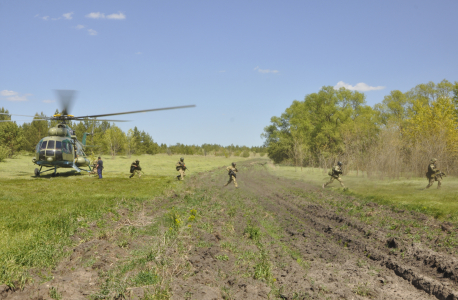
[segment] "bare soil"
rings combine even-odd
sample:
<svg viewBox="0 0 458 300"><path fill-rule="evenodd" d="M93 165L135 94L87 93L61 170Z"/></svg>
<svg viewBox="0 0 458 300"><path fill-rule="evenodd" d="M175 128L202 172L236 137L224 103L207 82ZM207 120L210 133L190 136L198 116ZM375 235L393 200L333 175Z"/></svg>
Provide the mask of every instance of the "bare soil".
<svg viewBox="0 0 458 300"><path fill-rule="evenodd" d="M436 299L451 300L458 299L458 259L454 242L457 231L453 224L443 223L416 212L400 211L303 182L272 176L265 166L254 161L240 164L237 179L240 188L222 186L228 178L223 168L189 177L181 188L145 203L141 206L119 211L119 217L106 216L103 228L94 224L74 234L75 247L69 249L69 256L53 270L34 270L30 283L19 289L0 285L0 299L262 299Z"/></svg>

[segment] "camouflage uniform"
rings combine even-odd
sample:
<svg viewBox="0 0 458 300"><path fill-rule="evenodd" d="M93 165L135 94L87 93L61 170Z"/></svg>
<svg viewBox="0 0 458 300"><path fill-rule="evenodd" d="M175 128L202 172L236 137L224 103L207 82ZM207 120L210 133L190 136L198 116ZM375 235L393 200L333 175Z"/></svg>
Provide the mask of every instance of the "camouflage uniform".
<svg viewBox="0 0 458 300"><path fill-rule="evenodd" d="M141 168L139 164L139 161L137 160L131 164L130 171L132 173L129 178L131 178L137 174L139 177L140 179L141 175Z"/></svg>
<svg viewBox="0 0 458 300"><path fill-rule="evenodd" d="M186 177L185 170L187 169L184 162L184 158L181 158L180 161L177 162L176 166L176 170L181 174L177 176L178 181L179 180L184 180L185 175Z"/></svg>
<svg viewBox="0 0 458 300"><path fill-rule="evenodd" d="M342 175L341 163L339 162L336 166L335 165L329 173L330 177L331 175L330 181L322 185L323 189L325 187L329 184L331 184L334 180L338 180L342 188L343 187L344 187L343 181L340 177L341 173Z"/></svg>
<svg viewBox="0 0 458 300"><path fill-rule="evenodd" d="M229 177L229 178L228 182L223 186L226 186L228 185L232 182L234 182L235 187L238 188L238 185L236 179L236 173L238 172L237 168L236 168L234 163L233 162L232 166L228 166L227 169Z"/></svg>
<svg viewBox="0 0 458 300"><path fill-rule="evenodd" d="M426 174L427 177L429 181L429 184L425 187L427 188L431 187L434 183L436 181L438 181L438 185L437 188L440 189L441 187L442 173L437 168L435 164L435 161L436 163L437 159L431 159L431 160L428 166L428 170Z"/></svg>

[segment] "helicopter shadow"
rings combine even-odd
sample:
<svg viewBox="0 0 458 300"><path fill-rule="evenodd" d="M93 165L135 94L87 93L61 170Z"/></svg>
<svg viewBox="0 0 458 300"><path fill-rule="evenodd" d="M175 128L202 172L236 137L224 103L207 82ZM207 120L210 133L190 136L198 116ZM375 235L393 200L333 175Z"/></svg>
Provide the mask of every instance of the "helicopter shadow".
<svg viewBox="0 0 458 300"><path fill-rule="evenodd" d="M60 177L64 178L71 177L79 176L83 176L83 174L74 170L70 171L61 173L57 172L55 176L53 173L45 174L43 174L39 176L32 175L31 178L48 178L46 179L52 178L56 178Z"/></svg>

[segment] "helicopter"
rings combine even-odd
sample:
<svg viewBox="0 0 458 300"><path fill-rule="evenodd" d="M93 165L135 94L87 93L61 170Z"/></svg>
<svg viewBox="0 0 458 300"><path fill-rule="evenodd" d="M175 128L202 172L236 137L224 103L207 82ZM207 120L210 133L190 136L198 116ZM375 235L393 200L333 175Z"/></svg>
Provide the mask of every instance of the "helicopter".
<svg viewBox="0 0 458 300"><path fill-rule="evenodd" d="M83 171L90 173L92 171L91 167L91 163L84 151L87 146L86 144L87 136L94 133L84 133L81 142L77 139L75 131L68 126L67 122L72 120L79 121L87 120L96 121L129 122L125 120L95 119L95 118L119 115L140 113L164 110L187 108L195 107L195 105L189 105L150 109L115 113L81 116L75 116L68 113L76 91L72 90L55 90L60 101L62 108L61 113L57 113L50 117L45 117L35 118L34 116L20 115L5 113L0 114L12 116L33 117L33 121L56 121L60 122L57 126L53 127L48 130L48 136L42 138L35 148L35 156L31 161L40 168L34 169L34 174L37 178L44 172L54 171L51 176L54 177L58 175L57 168L72 168L79 173ZM7 122L12 120L2 120L1 122ZM48 168L42 171L43 167Z"/></svg>

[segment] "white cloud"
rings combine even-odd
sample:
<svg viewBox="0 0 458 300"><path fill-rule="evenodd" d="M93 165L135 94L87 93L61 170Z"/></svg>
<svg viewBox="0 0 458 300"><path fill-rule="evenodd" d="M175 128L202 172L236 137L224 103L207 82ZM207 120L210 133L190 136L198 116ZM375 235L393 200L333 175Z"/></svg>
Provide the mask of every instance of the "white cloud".
<svg viewBox="0 0 458 300"><path fill-rule="evenodd" d="M123 13L119 12L118 14L114 13L106 16L107 19L111 19L122 20L126 18L126 17Z"/></svg>
<svg viewBox="0 0 458 300"><path fill-rule="evenodd" d="M71 13L67 13L63 14L63 17L68 20L71 20L72 18L73 12L69 12Z"/></svg>
<svg viewBox="0 0 458 300"><path fill-rule="evenodd" d="M45 16L41 18L44 20L47 21L49 18L49 16Z"/></svg>
<svg viewBox="0 0 458 300"><path fill-rule="evenodd" d="M361 82L362 83L358 83L354 86L351 85L342 81L339 81L334 87L335 90L337 90L342 87L343 87L349 90L363 91L380 90L385 88L385 86L375 86L377 87L370 86L365 83Z"/></svg>
<svg viewBox="0 0 458 300"><path fill-rule="evenodd" d="M261 73L274 73L274 74L279 72L278 70L262 69L259 68L259 66L255 67L254 70L256 70Z"/></svg>
<svg viewBox="0 0 458 300"><path fill-rule="evenodd" d="M0 93L1 96L13 96L18 94L18 92L10 91L6 90L2 90Z"/></svg>
<svg viewBox="0 0 458 300"><path fill-rule="evenodd" d="M27 94L19 95L19 93L14 91L4 90L3 89L0 93L0 95L6 97L6 100L11 101L28 101L27 97L33 95L31 94Z"/></svg>
<svg viewBox="0 0 458 300"><path fill-rule="evenodd" d="M139 55L143 54L141 53L143 52L137 52L134 54Z"/></svg>
<svg viewBox="0 0 458 300"><path fill-rule="evenodd" d="M54 100L44 100L41 102L46 103L53 103L56 101Z"/></svg>
<svg viewBox="0 0 458 300"><path fill-rule="evenodd" d="M98 34L97 33L96 31L92 29L88 29L89 36L90 35L94 36Z"/></svg>
<svg viewBox="0 0 458 300"><path fill-rule="evenodd" d="M86 15L87 18L98 19L105 19L122 20L126 19L126 17L123 13L119 12L118 14L115 13L105 16L105 13L97 12L92 12Z"/></svg>
<svg viewBox="0 0 458 300"><path fill-rule="evenodd" d="M85 26L83 25L78 25L74 27L78 30L85 28Z"/></svg>
<svg viewBox="0 0 458 300"><path fill-rule="evenodd" d="M96 12L92 12L87 15L85 16L88 18L98 19L103 18L101 19L105 18L105 17L104 13Z"/></svg>

